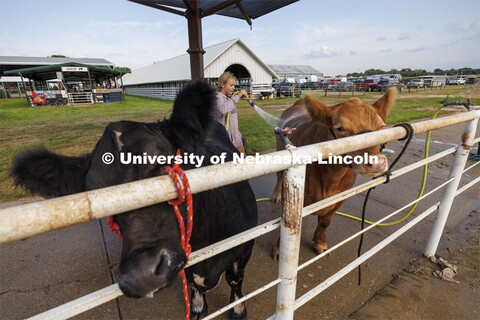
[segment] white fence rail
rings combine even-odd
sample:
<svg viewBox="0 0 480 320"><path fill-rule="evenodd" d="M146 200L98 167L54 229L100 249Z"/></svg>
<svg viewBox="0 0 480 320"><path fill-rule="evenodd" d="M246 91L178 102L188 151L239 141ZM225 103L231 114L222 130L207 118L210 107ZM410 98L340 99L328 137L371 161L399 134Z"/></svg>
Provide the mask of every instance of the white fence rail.
<svg viewBox="0 0 480 320"><path fill-rule="evenodd" d="M459 123L469 121L462 136L458 149L452 148L393 172L391 180L424 165L452 153L457 149L456 157L448 180L421 198L405 206L405 208L447 185L441 201L428 209L328 279L295 301L296 279L297 272L312 263L404 209L399 209L298 267L298 256L301 222L302 217L385 182L386 178L382 177L372 180L329 198L303 208L303 194L305 165L296 163L294 159L302 158L307 156L314 159L321 153L324 160L330 152L333 156L342 154L402 138L406 133L405 128L399 127L272 153L268 154L272 156L290 157L291 163L274 164L242 164L233 162L190 170L186 172L193 194L215 188L282 170L288 169L285 178L284 199L288 199L283 208L282 219L275 219L235 236L192 253L187 266L197 263L280 227L281 235L279 274L277 279L252 292L241 299L209 315L206 319L211 319L240 303L278 284L276 315L276 319L292 319L295 310L321 292L390 243L417 223L440 207L425 253L428 256L434 255L454 197L479 182L480 178L475 179L457 191L461 175L470 168L464 169L468 153L472 145L480 140L474 138L480 115L480 111L471 111L437 119L413 123L414 135ZM62 227L108 216L177 198L177 193L169 177L161 176L130 183L0 210L0 244L21 239ZM33 318L44 319L64 319L78 314L122 295L117 284L108 287L38 315Z"/></svg>
<svg viewBox="0 0 480 320"><path fill-rule="evenodd" d="M92 104L94 103L93 98L93 94L90 92L80 92L76 93L68 93L69 99L71 105L82 104Z"/></svg>

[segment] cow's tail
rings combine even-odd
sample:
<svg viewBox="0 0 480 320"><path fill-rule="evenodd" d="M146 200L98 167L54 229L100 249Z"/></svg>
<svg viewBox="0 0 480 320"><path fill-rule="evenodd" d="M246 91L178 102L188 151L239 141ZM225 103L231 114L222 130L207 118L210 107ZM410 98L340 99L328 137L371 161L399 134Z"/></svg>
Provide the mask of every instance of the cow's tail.
<svg viewBox="0 0 480 320"><path fill-rule="evenodd" d="M203 142L205 138L207 130L211 127L216 100L215 95L215 90L207 82L199 81L190 83L185 89L183 89L179 94L175 100L173 110L168 122L168 134L177 147L181 147L186 144L190 144L195 145Z"/></svg>
<svg viewBox="0 0 480 320"><path fill-rule="evenodd" d="M47 198L56 197L85 191L85 176L90 166L91 154L76 157L62 156L49 151L43 147L37 147L25 150L14 156L12 165L11 174L14 178L16 186L23 186L34 194L38 194Z"/></svg>

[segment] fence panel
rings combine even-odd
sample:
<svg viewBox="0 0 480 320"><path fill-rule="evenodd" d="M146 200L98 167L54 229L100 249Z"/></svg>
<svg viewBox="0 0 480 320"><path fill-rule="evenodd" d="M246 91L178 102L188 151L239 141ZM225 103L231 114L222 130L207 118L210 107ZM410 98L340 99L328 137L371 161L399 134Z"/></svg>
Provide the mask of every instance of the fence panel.
<svg viewBox="0 0 480 320"><path fill-rule="evenodd" d="M428 209L328 279L295 301L296 279L297 272L343 244L342 242L308 262L298 267L299 243L302 217L318 210L319 206L326 206L384 182L384 177L376 179L313 205L303 208L303 195L305 166L294 161L307 156L317 160L320 153L324 160L330 152L333 155L342 154L402 138L407 133L403 127L389 129L312 145L271 153L270 156L290 157L290 163L246 164L230 163L190 170L187 173L193 194L199 192L274 172L287 169L282 220L277 219L193 253L188 265L191 265L265 233L277 229L280 224L281 240L279 275L277 279L245 296L239 303L278 284L276 315L279 319L292 319L294 311L397 238L417 223L437 209L438 203ZM0 210L0 244L35 235L49 230L124 212L176 198L177 194L169 177L161 176L107 188L90 191L78 194ZM438 243L436 238L443 228L445 216L450 209L451 198L480 181L479 177L457 191L458 183L463 172L468 151L479 139L473 140L480 115L480 111L473 111L412 124L415 134L433 130L454 124L469 121L464 133L449 180L428 194L430 194L448 184L437 219L441 222L435 229L427 246L426 253L434 254ZM49 313L54 318L65 318L79 313L99 304L118 297L121 293L117 286L113 285L37 316L45 319ZM452 148L415 164L399 169L391 174L393 178L453 152ZM220 314L235 306L231 304L212 314L208 318ZM374 227L371 226L344 241L349 241ZM400 209L376 223L377 224L402 210ZM146 197L146 190L158 190Z"/></svg>

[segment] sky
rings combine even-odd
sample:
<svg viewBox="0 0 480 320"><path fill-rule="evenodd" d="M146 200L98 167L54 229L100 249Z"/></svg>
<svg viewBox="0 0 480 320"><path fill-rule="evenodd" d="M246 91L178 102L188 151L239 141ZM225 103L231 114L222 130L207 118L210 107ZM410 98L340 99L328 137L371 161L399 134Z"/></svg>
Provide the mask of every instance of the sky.
<svg viewBox="0 0 480 320"><path fill-rule="evenodd" d="M243 20L215 15L202 19L204 48L239 37L265 64L283 64L310 65L327 75L344 75L351 72L362 72L371 68L384 70L408 68L432 71L436 68L444 69L469 67L480 68L480 0L302 0L254 20L252 28ZM105 58L120 67L129 67L133 70L160 61L184 54L188 46L187 22L184 17L123 0L2 0L0 8L0 56L47 56L59 54L71 57Z"/></svg>

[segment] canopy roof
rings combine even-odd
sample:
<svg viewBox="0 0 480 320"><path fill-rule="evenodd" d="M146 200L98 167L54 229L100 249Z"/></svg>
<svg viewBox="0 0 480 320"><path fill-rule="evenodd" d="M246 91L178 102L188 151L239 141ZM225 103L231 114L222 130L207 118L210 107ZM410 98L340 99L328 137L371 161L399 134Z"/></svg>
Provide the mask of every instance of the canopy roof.
<svg viewBox="0 0 480 320"><path fill-rule="evenodd" d="M0 76L3 76L5 71L49 65L68 63L72 62L90 65L101 66L113 68L114 64L106 59L100 58L71 58L49 57L41 57L19 56L0 56Z"/></svg>
<svg viewBox="0 0 480 320"><path fill-rule="evenodd" d="M200 8L202 12L202 17L208 16L214 14L226 16L240 19L244 19L251 24L248 20L251 19L255 19L290 4L299 1L297 0L280 0L270 1L248 0L200 0ZM155 7L159 9L183 15L185 13L183 12L172 8L188 9L184 0L130 0L130 1L146 5Z"/></svg>
<svg viewBox="0 0 480 320"><path fill-rule="evenodd" d="M58 78L56 73L62 71L62 67L84 67L88 68L88 72L76 72L63 71L63 76L66 81L75 81L88 80L88 73L90 74L90 79L96 80L94 79L102 80L114 77L118 77L131 72L120 69L114 69L106 67L90 65L72 62L66 63L44 66L27 68L5 71L5 75L9 75L13 76L16 75L26 77L38 81L44 81Z"/></svg>

